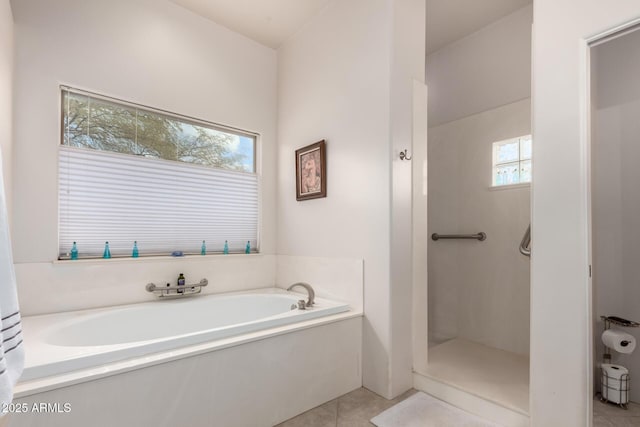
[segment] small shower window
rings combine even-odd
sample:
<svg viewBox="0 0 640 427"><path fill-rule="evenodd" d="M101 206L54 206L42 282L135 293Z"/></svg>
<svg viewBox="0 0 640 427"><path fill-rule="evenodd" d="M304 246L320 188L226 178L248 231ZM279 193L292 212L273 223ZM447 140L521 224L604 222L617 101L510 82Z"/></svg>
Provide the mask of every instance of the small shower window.
<svg viewBox="0 0 640 427"><path fill-rule="evenodd" d="M494 187L511 185L531 182L531 175L532 139L531 135L527 135L493 143L493 157L492 184Z"/></svg>

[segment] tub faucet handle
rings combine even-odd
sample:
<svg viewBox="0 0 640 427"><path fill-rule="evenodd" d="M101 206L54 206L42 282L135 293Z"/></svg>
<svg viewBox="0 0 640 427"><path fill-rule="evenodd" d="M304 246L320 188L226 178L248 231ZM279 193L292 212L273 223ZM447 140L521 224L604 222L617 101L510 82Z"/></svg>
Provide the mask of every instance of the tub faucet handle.
<svg viewBox="0 0 640 427"><path fill-rule="evenodd" d="M306 310L306 304L305 300L301 299L302 300L298 300L297 304L297 308L300 310Z"/></svg>

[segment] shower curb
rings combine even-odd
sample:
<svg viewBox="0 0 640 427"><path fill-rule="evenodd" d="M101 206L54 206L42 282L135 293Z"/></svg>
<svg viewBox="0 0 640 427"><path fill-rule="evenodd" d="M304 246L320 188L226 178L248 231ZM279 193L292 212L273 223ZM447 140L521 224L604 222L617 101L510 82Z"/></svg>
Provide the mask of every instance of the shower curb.
<svg viewBox="0 0 640 427"><path fill-rule="evenodd" d="M486 419L506 427L526 427L530 426L530 420L529 416L522 413L503 406L461 389L430 377L414 372L413 377L414 388L421 391L468 412Z"/></svg>

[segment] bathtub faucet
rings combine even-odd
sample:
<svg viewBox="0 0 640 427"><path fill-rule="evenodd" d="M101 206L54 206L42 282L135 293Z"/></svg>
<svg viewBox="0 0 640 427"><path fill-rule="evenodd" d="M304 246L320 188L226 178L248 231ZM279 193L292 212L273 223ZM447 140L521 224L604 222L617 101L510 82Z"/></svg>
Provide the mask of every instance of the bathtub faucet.
<svg viewBox="0 0 640 427"><path fill-rule="evenodd" d="M287 291L291 291L294 287L299 286L304 287L306 290L308 294L308 300L305 307L309 307L313 306L315 297L315 293L313 289L309 284L303 282L299 282L292 285L287 288Z"/></svg>

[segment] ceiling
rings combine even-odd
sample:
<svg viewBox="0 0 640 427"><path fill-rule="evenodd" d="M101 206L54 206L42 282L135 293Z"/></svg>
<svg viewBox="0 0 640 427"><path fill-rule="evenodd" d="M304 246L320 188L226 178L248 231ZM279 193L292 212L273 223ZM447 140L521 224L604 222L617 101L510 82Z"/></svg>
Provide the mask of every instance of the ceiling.
<svg viewBox="0 0 640 427"><path fill-rule="evenodd" d="M426 47L427 55L478 30L499 19L531 3L533 0L426 0L427 4L426 35Z"/></svg>
<svg viewBox="0 0 640 427"><path fill-rule="evenodd" d="M200 15L269 47L278 48L287 38L295 33L331 0L170 0L173 2Z"/></svg>
<svg viewBox="0 0 640 427"><path fill-rule="evenodd" d="M330 1L345 1L343 0L170 0L173 2L202 16L269 47L277 48L289 37L295 33ZM427 54L434 52L444 46L462 38L503 17L531 3L532 0L425 0L427 5L427 17L426 46Z"/></svg>

